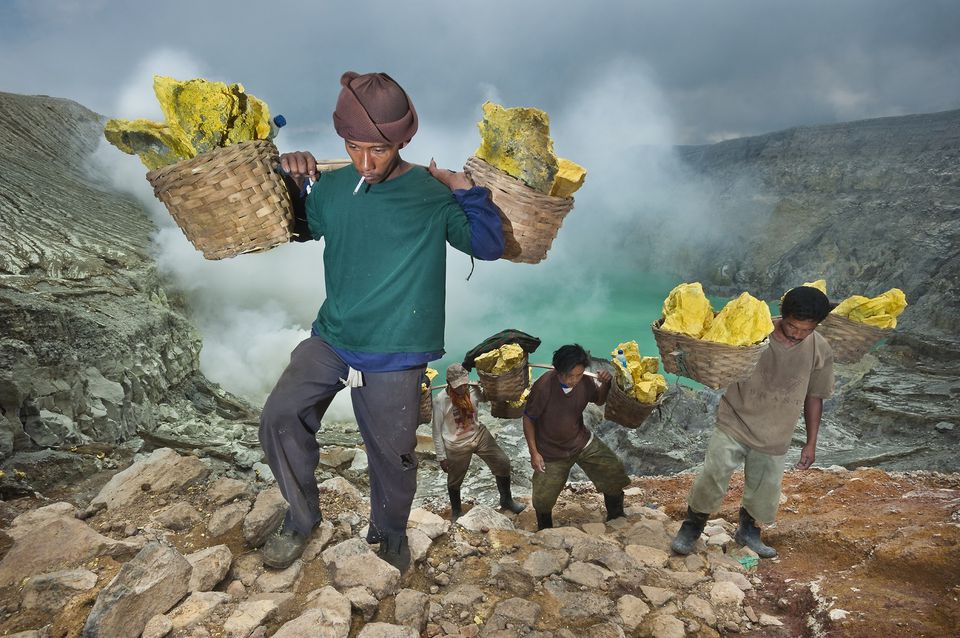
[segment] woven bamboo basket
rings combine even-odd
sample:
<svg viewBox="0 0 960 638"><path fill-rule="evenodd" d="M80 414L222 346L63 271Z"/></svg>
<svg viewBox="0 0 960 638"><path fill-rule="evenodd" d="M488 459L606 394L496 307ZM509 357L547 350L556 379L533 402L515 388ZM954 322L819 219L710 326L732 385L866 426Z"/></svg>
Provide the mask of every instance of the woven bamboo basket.
<svg viewBox="0 0 960 638"><path fill-rule="evenodd" d="M491 403L491 415L496 418L505 419L515 419L523 416L524 406L511 406L507 401L495 401Z"/></svg>
<svg viewBox="0 0 960 638"><path fill-rule="evenodd" d="M279 164L278 150L270 140L255 140L217 149L180 162L151 171L146 175L157 198L164 203L190 242L208 259L222 259L249 252L262 251L291 241L293 210L289 193L283 179L273 168Z"/></svg>
<svg viewBox="0 0 960 638"><path fill-rule="evenodd" d="M527 357L524 353L523 363L518 367L498 375L491 374L477 370L479 380L485 396L490 402L501 401L516 401L527 387L529 382L529 370Z"/></svg>
<svg viewBox="0 0 960 638"><path fill-rule="evenodd" d="M893 329L885 329L854 321L831 313L824 321L819 324L816 330L829 342L834 355L834 361L840 363L852 363L858 361L879 341L892 333Z"/></svg>
<svg viewBox="0 0 960 638"><path fill-rule="evenodd" d="M656 402L652 404L642 403L629 395L619 387L618 383L613 381L604 406L604 418L627 428L634 429L639 428L653 411L661 405L667 392L662 393Z"/></svg>
<svg viewBox="0 0 960 638"><path fill-rule="evenodd" d="M495 204L500 208L505 242L504 259L520 263L538 263L544 259L565 217L574 206L574 199L549 196L535 191L521 182L477 157L469 157L464 167L465 171L475 184L489 189Z"/></svg>
<svg viewBox="0 0 960 638"><path fill-rule="evenodd" d="M431 423L433 419L433 404L431 391L429 389L425 391L421 391L419 406L418 424L424 424Z"/></svg>
<svg viewBox="0 0 960 638"><path fill-rule="evenodd" d="M762 354L769 344L767 339L758 344L747 346L736 346L701 340L681 334L658 329L664 320L660 318L651 325L665 371L669 373L685 376L714 389L718 389L747 378L752 373Z"/></svg>

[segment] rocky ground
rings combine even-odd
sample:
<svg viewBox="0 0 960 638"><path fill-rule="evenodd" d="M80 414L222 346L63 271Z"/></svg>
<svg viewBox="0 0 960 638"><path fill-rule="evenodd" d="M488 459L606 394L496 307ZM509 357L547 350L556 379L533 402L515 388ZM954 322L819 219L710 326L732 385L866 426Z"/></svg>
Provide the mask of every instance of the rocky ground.
<svg viewBox="0 0 960 638"><path fill-rule="evenodd" d="M491 508L494 499L478 497L458 524L450 525L444 501L428 497L412 514L409 535L415 566L404 575L377 558L362 538L368 507L364 489L362 452L341 446L325 447L321 500L326 520L315 532L303 559L286 570L265 569L256 548L282 517L285 505L267 474L246 475L221 460L179 454L165 447L150 452L121 449L104 458L124 471L106 470L61 490L0 502L0 633L22 637L61 636L229 637L270 636L578 636L712 636L736 634L780 636L947 636L960 627L960 475L922 472L887 473L876 469L847 470L837 466L787 474L780 520L764 534L782 552L780 558L764 562L732 542L741 477L735 477L730 497L706 530L697 552L687 558L671 555L668 542L676 531L692 475L636 478L627 491L627 518L604 523L602 500L588 484L572 483L555 511L556 530L536 532L533 512L507 516Z"/></svg>

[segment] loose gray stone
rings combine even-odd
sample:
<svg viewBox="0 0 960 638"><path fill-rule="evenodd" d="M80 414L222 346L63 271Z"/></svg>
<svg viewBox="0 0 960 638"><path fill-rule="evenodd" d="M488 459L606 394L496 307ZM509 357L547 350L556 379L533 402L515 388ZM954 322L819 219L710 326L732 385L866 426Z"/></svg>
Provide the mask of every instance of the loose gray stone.
<svg viewBox="0 0 960 638"><path fill-rule="evenodd" d="M711 602L716 606L739 606L742 602L744 598L744 592L732 582L717 582L710 588L710 594Z"/></svg>
<svg viewBox="0 0 960 638"><path fill-rule="evenodd" d="M411 511L408 523L408 528L414 528L418 529L424 533L432 540L445 533L450 529L451 522L423 508L416 508Z"/></svg>
<svg viewBox="0 0 960 638"><path fill-rule="evenodd" d="M274 634L274 638L346 638L349 634L351 615L351 605L349 600L332 587L328 586L311 593L312 598L308 596L308 603L312 606L298 617L286 623Z"/></svg>
<svg viewBox="0 0 960 638"><path fill-rule="evenodd" d="M213 482L208 488L206 494L207 498L215 505L223 505L243 496L246 496L250 491L250 487L246 482L236 479L222 477Z"/></svg>
<svg viewBox="0 0 960 638"><path fill-rule="evenodd" d="M350 601L353 608L359 612L365 621L371 620L378 610L379 602L365 587L352 587L346 589L342 592Z"/></svg>
<svg viewBox="0 0 960 638"><path fill-rule="evenodd" d="M753 589L753 586L744 574L720 569L716 569L713 573L714 580L718 582L732 582L743 591L747 591Z"/></svg>
<svg viewBox="0 0 960 638"><path fill-rule="evenodd" d="M599 566L591 563L578 562L574 562L563 572L562 577L569 582L595 589L600 587L601 585L614 576L614 573Z"/></svg>
<svg viewBox="0 0 960 638"><path fill-rule="evenodd" d="M190 592L212 590L217 584L225 578L231 566L233 558L232 553L226 545L216 545L185 556L193 568L188 588Z"/></svg>
<svg viewBox="0 0 960 638"><path fill-rule="evenodd" d="M633 559L640 567L665 567L669 559L669 555L662 550L647 546L641 545L627 545L624 549L625 553Z"/></svg>
<svg viewBox="0 0 960 638"><path fill-rule="evenodd" d="M149 544L129 562L123 565L115 578L100 592L83 628L82 638L95 638L99 636L109 636L119 638L135 638L141 634L148 620L156 615L165 613L187 593L190 574L192 570L189 562L173 548L154 542Z"/></svg>
<svg viewBox="0 0 960 638"><path fill-rule="evenodd" d="M541 607L538 603L520 598L515 597L500 601L496 605L491 616L487 621L485 629L504 629L510 626L514 627L521 626L528 629L533 627L540 615Z"/></svg>
<svg viewBox="0 0 960 638"><path fill-rule="evenodd" d="M243 532L245 540L250 547L260 547L271 533L275 531L280 525L287 508L287 504L277 486L262 491L257 497L253 508L245 518L243 524Z"/></svg>
<svg viewBox="0 0 960 638"><path fill-rule="evenodd" d="M476 532L485 531L496 529L506 529L511 530L515 529L511 520L504 515L489 507L477 504L468 513L458 519L457 523L468 530Z"/></svg>
<svg viewBox="0 0 960 638"><path fill-rule="evenodd" d="M342 477L338 476L322 482L319 486L321 492L334 492L357 500L361 500L363 496L361 492L352 484Z"/></svg>
<svg viewBox="0 0 960 638"><path fill-rule="evenodd" d="M628 594L621 597L617 602L617 610L625 629L632 634L640 625L646 615L650 612L650 607L639 598Z"/></svg>
<svg viewBox="0 0 960 638"><path fill-rule="evenodd" d="M251 506L246 500L240 500L217 509L208 520L207 527L211 536L217 537L225 534L242 522L249 511Z"/></svg>
<svg viewBox="0 0 960 638"><path fill-rule="evenodd" d="M537 579L561 572L566 566L569 560L569 555L565 550L559 549L553 550L538 550L531 553L523 563L523 568L532 576Z"/></svg>
<svg viewBox="0 0 960 638"><path fill-rule="evenodd" d="M364 626L362 630L358 634L357 638L418 638L420 633L410 627L385 623L371 623Z"/></svg>
<svg viewBox="0 0 960 638"><path fill-rule="evenodd" d="M62 609L65 602L78 593L89 590L97 584L97 574L85 569L76 569L43 574L29 578L24 585L21 593L22 597L21 606L25 609L35 609L47 611L58 611Z"/></svg>
<svg viewBox="0 0 960 638"><path fill-rule="evenodd" d="M410 589L403 589L395 596L395 618L397 623L415 629L418 635L423 632L427 624L429 608L429 595Z"/></svg>
<svg viewBox="0 0 960 638"><path fill-rule="evenodd" d="M663 588L651 586L641 586L641 592L654 607L661 607L674 597L674 592Z"/></svg>
<svg viewBox="0 0 960 638"><path fill-rule="evenodd" d="M174 531L185 531L190 529L202 520L200 513L188 503L181 502L170 506L158 513L155 517L156 522L165 527Z"/></svg>
<svg viewBox="0 0 960 638"><path fill-rule="evenodd" d="M144 495L143 485L148 485L150 493L161 494L177 490L202 479L209 473L209 469L199 458L192 456L181 456L169 448L162 448L154 451L147 457L135 463L130 467L114 475L91 502L91 506L105 505L110 510L130 503Z"/></svg>
<svg viewBox="0 0 960 638"><path fill-rule="evenodd" d="M674 616L667 614L659 614L651 618L646 624L647 632L652 638L683 638L686 634L684 623Z"/></svg>
<svg viewBox="0 0 960 638"><path fill-rule="evenodd" d="M147 623L142 634L141 638L162 638L170 633L173 629L173 625L169 617L163 614L159 614L152 617Z"/></svg>
<svg viewBox="0 0 960 638"><path fill-rule="evenodd" d="M371 552L363 555L346 557L333 563L333 584L340 589L357 586L367 587L378 600L382 600L385 596L392 595L397 591L400 579L400 571Z"/></svg>
<svg viewBox="0 0 960 638"><path fill-rule="evenodd" d="M230 602L231 598L228 593L205 591L191 593L188 598L167 614L174 631L181 631L203 622L218 610L221 605Z"/></svg>
<svg viewBox="0 0 960 638"><path fill-rule="evenodd" d="M692 594L685 599L683 605L683 609L687 611L693 616L702 620L711 627L716 627L717 621L717 617L710 603L703 599Z"/></svg>
<svg viewBox="0 0 960 638"><path fill-rule="evenodd" d="M304 564L303 561L298 559L285 569L279 570L270 569L265 571L256 579L255 588L262 592L281 592L293 589L301 576Z"/></svg>

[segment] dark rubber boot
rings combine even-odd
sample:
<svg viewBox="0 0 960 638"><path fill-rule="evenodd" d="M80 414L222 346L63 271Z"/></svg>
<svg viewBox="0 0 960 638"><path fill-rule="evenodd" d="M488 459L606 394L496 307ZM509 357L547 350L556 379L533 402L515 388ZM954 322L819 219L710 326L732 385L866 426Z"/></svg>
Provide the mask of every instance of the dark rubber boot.
<svg viewBox="0 0 960 638"><path fill-rule="evenodd" d="M381 542L377 554L380 558L396 568L400 571L402 576L410 565L411 557L406 534L401 535L387 535Z"/></svg>
<svg viewBox="0 0 960 638"><path fill-rule="evenodd" d="M537 523L538 530L549 529L553 527L552 512L553 511L544 513L545 512L536 511L536 515Z"/></svg>
<svg viewBox="0 0 960 638"><path fill-rule="evenodd" d="M448 487L448 493L451 505L451 520L455 522L459 518L462 516L461 494L460 488L454 488Z"/></svg>
<svg viewBox="0 0 960 638"><path fill-rule="evenodd" d="M262 560L266 566L276 569L285 569L301 556L309 539L309 535L305 536L282 525L274 534L270 536L261 549Z"/></svg>
<svg viewBox="0 0 960 638"><path fill-rule="evenodd" d="M511 480L510 476L496 477L496 483L500 499L500 507L516 514L521 512L525 509L525 505L514 500L511 491Z"/></svg>
<svg viewBox="0 0 960 638"><path fill-rule="evenodd" d="M688 507L687 512L687 517L683 522L680 529L671 544L671 548L675 553L683 555L691 554L697 541L702 533L707 521L709 514L696 512Z"/></svg>
<svg viewBox="0 0 960 638"><path fill-rule="evenodd" d="M741 507L739 513L739 526L736 531L735 536L735 542L741 546L746 546L755 552L761 558L772 558L778 555L777 551L773 548L763 543L761 537L760 530L755 521L745 508Z"/></svg>
<svg viewBox="0 0 960 638"><path fill-rule="evenodd" d="M609 521L618 518L626 517L624 510L624 494L622 491L617 494L604 494L604 501L607 513L606 520Z"/></svg>

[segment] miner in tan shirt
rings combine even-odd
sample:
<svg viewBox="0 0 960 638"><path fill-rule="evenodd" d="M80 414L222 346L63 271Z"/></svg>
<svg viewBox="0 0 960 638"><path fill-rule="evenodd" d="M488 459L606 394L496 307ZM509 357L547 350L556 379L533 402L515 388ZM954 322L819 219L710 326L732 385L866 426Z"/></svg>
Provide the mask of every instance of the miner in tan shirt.
<svg viewBox="0 0 960 638"><path fill-rule="evenodd" d="M707 449L703 467L689 494L687 516L672 544L672 549L679 554L691 554L711 512L719 509L733 472L742 465L744 470L744 489L735 539L738 544L747 546L763 558L776 557L777 551L762 542L755 520L767 524L774 522L779 503L785 459L797 420L802 412L806 428L806 439L796 469L808 469L815 460L817 438L824 400L832 395L834 383L832 351L828 342L814 328L829 315L830 305L825 294L815 288L800 286L786 293L781 305L782 318L775 321L768 346L750 377L727 388L718 406L716 428Z"/></svg>

